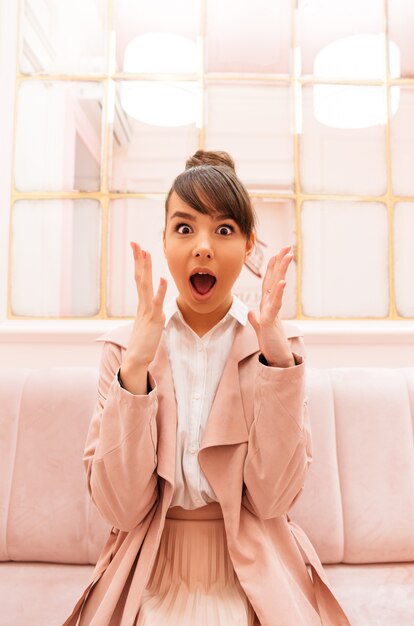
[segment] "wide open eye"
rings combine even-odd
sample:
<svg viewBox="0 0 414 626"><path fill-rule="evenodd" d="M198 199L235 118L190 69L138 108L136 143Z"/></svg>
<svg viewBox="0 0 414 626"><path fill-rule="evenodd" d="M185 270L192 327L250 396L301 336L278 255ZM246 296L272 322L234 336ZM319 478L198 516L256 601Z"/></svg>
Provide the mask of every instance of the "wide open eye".
<svg viewBox="0 0 414 626"><path fill-rule="evenodd" d="M233 232L234 232L234 228L232 226L228 225L221 225L218 229L219 234L223 235L227 235L227 236ZM227 230L228 232L225 231ZM224 233L223 231L224 229Z"/></svg>
<svg viewBox="0 0 414 626"><path fill-rule="evenodd" d="M180 234L189 234L190 231L191 233L191 228L189 225L185 224L178 224L174 230Z"/></svg>

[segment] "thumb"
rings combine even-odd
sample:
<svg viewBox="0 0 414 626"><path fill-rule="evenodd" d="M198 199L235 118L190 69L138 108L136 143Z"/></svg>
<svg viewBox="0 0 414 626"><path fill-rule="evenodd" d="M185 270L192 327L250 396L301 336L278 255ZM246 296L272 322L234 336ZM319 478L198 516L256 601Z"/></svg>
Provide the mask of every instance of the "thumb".
<svg viewBox="0 0 414 626"><path fill-rule="evenodd" d="M260 326L258 321L257 320L256 315L254 311L249 311L248 314L248 319L251 324L256 332L257 334L259 331Z"/></svg>

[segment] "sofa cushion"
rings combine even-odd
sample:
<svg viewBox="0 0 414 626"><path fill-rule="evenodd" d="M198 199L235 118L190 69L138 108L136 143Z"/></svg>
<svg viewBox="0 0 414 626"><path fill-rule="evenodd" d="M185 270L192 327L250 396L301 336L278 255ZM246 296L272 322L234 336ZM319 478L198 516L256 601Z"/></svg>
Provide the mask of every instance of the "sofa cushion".
<svg viewBox="0 0 414 626"><path fill-rule="evenodd" d="M0 563L1 597L1 610L0 623L6 626L57 626L63 623L71 612L76 602L86 587L93 572L93 565L69 565L65 564L12 562L10 563Z"/></svg>
<svg viewBox="0 0 414 626"><path fill-rule="evenodd" d="M54 564L46 563L0 563L1 597L1 623L10 626L56 626L66 619L88 583L93 571L92 566ZM335 594L349 617L351 623L360 626L412 626L414 611L414 564L377 564L373 565L329 565L324 567Z"/></svg>
<svg viewBox="0 0 414 626"><path fill-rule="evenodd" d="M338 600L344 608L351 624L358 626L412 626L414 622L414 563L378 563L374 564L352 565L337 564L324 566L325 571Z"/></svg>

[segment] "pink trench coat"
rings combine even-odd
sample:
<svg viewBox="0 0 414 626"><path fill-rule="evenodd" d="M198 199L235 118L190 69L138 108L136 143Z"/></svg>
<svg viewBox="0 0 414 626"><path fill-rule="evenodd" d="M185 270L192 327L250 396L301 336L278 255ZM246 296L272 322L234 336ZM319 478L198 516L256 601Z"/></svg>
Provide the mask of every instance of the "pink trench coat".
<svg viewBox="0 0 414 626"><path fill-rule="evenodd" d="M222 509L230 557L240 582L262 626L350 626L348 619L333 595L317 554L306 535L287 515L290 506L303 489L306 473L312 458L311 438L305 390L305 369L302 340L293 324L283 321L285 333L299 364L289 368L273 368L260 364L257 337L251 325L238 326L234 342L219 385L204 433L198 457L202 470L213 488ZM99 558L89 584L63 626L80 626L134 626L142 594L154 562L174 488L177 415L174 388L164 335L149 370L152 390L147 396L135 396L120 387L117 374L132 328L132 323L111 331L98 340L105 341L101 360L98 402L89 428L84 455L89 491L100 512L113 527ZM307 570L305 559L310 563L312 579Z"/></svg>

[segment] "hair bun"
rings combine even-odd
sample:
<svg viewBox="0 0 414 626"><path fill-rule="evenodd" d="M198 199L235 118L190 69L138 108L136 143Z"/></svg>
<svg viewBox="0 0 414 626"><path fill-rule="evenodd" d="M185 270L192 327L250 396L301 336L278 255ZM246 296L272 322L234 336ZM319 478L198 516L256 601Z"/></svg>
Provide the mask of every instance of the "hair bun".
<svg viewBox="0 0 414 626"><path fill-rule="evenodd" d="M210 151L198 150L195 154L187 159L185 166L186 170L190 168L195 166L206 165L224 165L230 168L235 171L235 163L233 159L227 152L223 151Z"/></svg>

